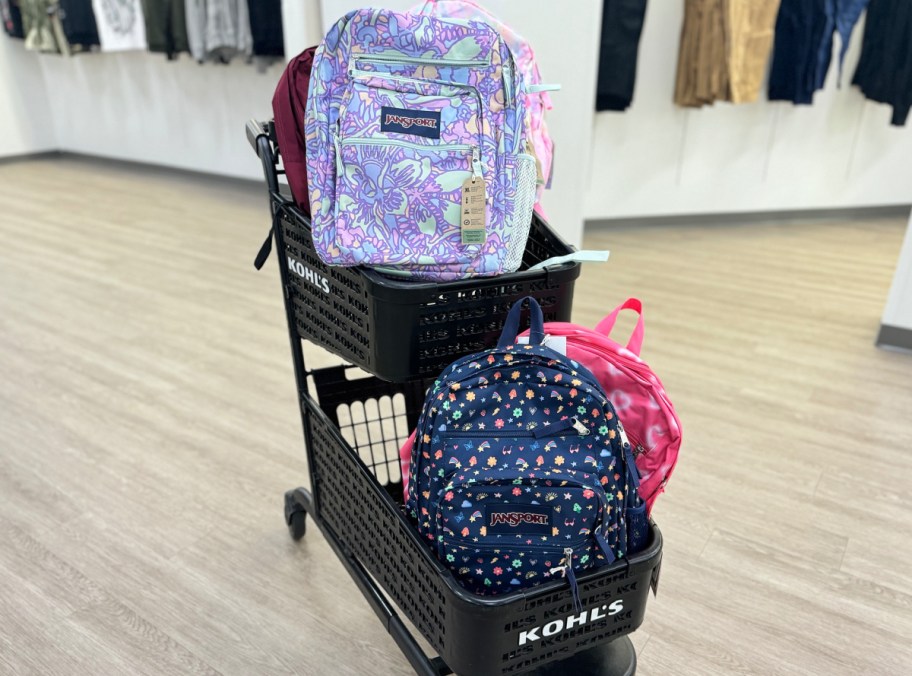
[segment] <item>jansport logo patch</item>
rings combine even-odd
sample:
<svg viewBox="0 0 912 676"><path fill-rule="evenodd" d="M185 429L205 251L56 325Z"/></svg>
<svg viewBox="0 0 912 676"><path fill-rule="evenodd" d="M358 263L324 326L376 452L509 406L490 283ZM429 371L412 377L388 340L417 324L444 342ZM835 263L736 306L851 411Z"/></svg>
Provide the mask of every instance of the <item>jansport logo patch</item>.
<svg viewBox="0 0 912 676"><path fill-rule="evenodd" d="M502 513L494 513L491 517L491 525L506 524L515 527L522 523L539 524L547 525L549 520L547 515L524 512L506 512Z"/></svg>
<svg viewBox="0 0 912 676"><path fill-rule="evenodd" d="M403 109L383 106L381 110L381 122L380 129L384 132L394 132L422 136L428 138L440 139L440 111L435 111Z"/></svg>
<svg viewBox="0 0 912 676"><path fill-rule="evenodd" d="M516 533L551 534L551 526L553 514L553 508L537 505L491 504L486 506L486 512L487 532L495 534L500 533Z"/></svg>

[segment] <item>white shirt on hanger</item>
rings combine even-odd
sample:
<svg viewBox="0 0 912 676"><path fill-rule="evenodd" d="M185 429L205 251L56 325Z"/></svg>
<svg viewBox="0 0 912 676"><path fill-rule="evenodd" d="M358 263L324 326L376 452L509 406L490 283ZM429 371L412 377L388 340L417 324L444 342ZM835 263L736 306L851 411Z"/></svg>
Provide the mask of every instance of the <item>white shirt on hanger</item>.
<svg viewBox="0 0 912 676"><path fill-rule="evenodd" d="M147 50L147 43L143 11L140 0L92 0L102 51Z"/></svg>

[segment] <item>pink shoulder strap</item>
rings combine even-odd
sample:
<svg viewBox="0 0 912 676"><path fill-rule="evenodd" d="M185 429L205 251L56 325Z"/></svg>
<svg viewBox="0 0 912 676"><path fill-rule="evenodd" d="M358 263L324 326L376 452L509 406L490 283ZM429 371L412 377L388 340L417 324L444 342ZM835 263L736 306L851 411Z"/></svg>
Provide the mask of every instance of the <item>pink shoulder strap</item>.
<svg viewBox="0 0 912 676"><path fill-rule="evenodd" d="M616 322L618 316L621 311L627 309L634 310L638 315L638 321L626 346L627 349L634 354L639 356L641 351L644 338L644 322L642 304L640 300L635 298L628 298L626 301L617 307L610 313L595 327L595 331L607 337L609 336Z"/></svg>

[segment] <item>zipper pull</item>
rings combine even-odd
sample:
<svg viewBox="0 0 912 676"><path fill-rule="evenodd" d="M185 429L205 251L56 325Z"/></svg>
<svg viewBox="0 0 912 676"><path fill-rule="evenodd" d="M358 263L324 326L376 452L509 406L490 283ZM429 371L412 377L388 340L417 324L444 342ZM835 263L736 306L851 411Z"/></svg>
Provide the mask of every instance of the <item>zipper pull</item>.
<svg viewBox="0 0 912 676"><path fill-rule="evenodd" d="M338 137L338 134L334 133L333 136L333 141L335 149L335 154L336 168L337 176L342 176L344 169L342 161L341 152L341 144Z"/></svg>
<svg viewBox="0 0 912 676"><path fill-rule="evenodd" d="M571 566L573 549L568 547L563 549L564 557L560 562L560 565L550 569L551 574L554 575L558 573L565 577L567 569Z"/></svg>
<svg viewBox="0 0 912 676"><path fill-rule="evenodd" d="M606 562L609 564L615 561L616 558L600 528L595 530L595 539L606 558Z"/></svg>
<svg viewBox="0 0 912 676"><path fill-rule="evenodd" d="M572 564L573 549L568 547L564 549L565 558L561 561L563 565L560 568L570 585L573 601L574 611L579 611L583 608L579 592L578 584Z"/></svg>
<svg viewBox="0 0 912 676"><path fill-rule="evenodd" d="M478 146L472 146L472 160L471 158L472 165L473 181L483 178L483 170L480 158L480 152Z"/></svg>
<svg viewBox="0 0 912 676"><path fill-rule="evenodd" d="M576 417L572 417L572 421L574 429L578 432L580 436L586 436L590 434L590 430Z"/></svg>
<svg viewBox="0 0 912 676"><path fill-rule="evenodd" d="M579 436L586 436L590 434L589 429L575 417L554 423L556 424L548 426L540 425L532 430L534 438L541 438L551 436L559 436L563 432L572 428L576 431Z"/></svg>
<svg viewBox="0 0 912 676"><path fill-rule="evenodd" d="M633 485L634 489L639 490L640 484L640 479L638 470L636 464L634 455L629 445L625 449L625 460L630 478Z"/></svg>

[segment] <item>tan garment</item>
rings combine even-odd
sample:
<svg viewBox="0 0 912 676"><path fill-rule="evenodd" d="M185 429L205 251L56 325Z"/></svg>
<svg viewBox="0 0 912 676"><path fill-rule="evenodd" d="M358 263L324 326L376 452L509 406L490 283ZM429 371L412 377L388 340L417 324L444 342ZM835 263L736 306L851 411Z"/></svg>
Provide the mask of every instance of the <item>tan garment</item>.
<svg viewBox="0 0 912 676"><path fill-rule="evenodd" d="M773 31L780 0L685 0L685 15L682 29L674 100L677 105L688 107L698 107L722 100L738 103L756 100L763 81L772 44Z"/></svg>
<svg viewBox="0 0 912 676"><path fill-rule="evenodd" d="M727 51L730 88L730 100L734 103L752 102L756 100L763 82L771 49L780 0L725 0L726 31L728 39Z"/></svg>
<svg viewBox="0 0 912 676"><path fill-rule="evenodd" d="M718 99L725 99L728 95L728 75L726 61L726 50L724 12L724 0L685 0L685 13L680 45L675 97L675 103L682 106L697 107L711 103Z"/></svg>

